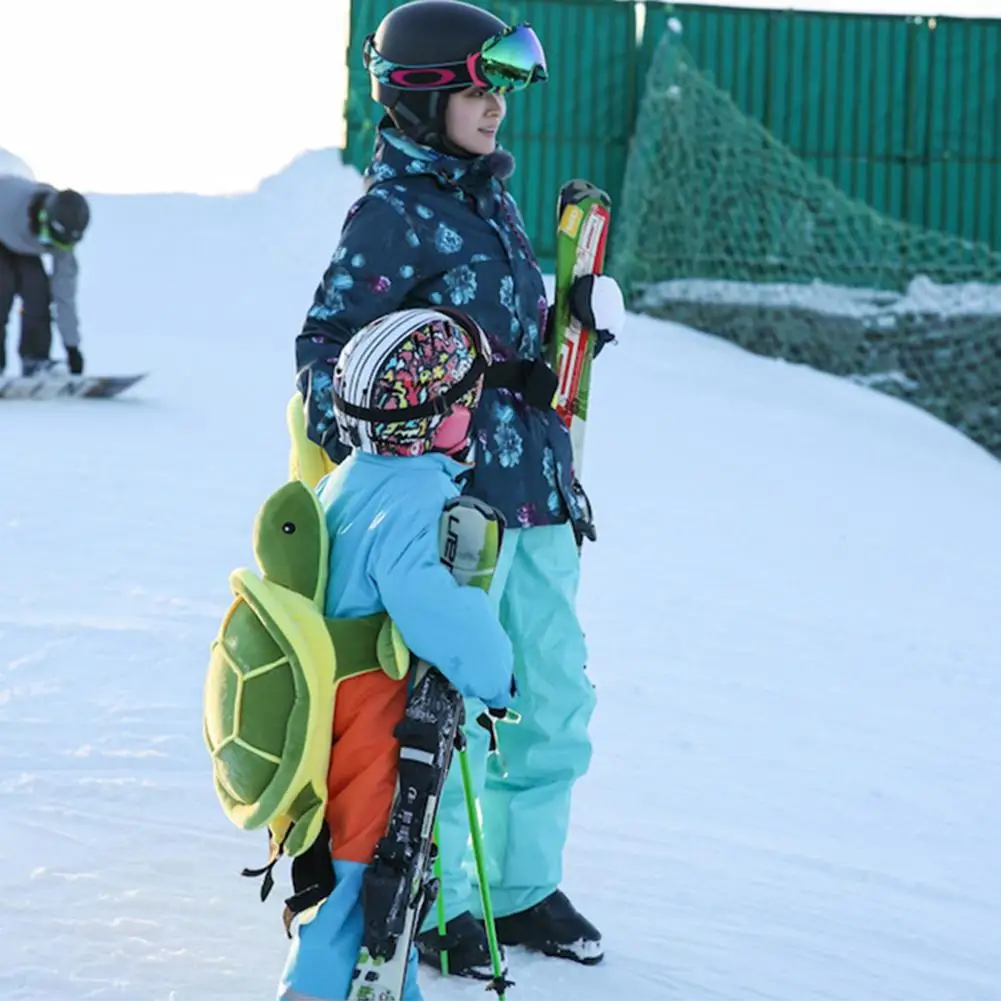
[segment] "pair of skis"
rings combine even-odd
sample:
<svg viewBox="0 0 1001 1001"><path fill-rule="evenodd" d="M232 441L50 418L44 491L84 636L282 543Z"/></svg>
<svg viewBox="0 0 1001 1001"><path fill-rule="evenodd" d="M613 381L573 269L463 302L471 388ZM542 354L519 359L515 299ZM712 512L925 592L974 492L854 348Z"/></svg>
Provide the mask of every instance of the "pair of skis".
<svg viewBox="0 0 1001 1001"><path fill-rule="evenodd" d="M592 364L597 344L597 333L583 326L571 311L572 289L577 278L603 273L611 220L611 200L607 193L585 180L575 179L563 185L559 194L556 251L555 314L547 360L557 375L557 388L553 407L570 432L576 478L581 478Z"/></svg>
<svg viewBox="0 0 1001 1001"><path fill-rule="evenodd" d="M436 850L432 836L440 796L464 718L463 698L436 669L422 661L416 661L414 686L408 699L405 716L394 732L400 743L397 790L385 836L380 841L363 879L362 898L364 920L362 946L354 969L349 1001L401 1001L413 942L439 889L437 880L431 876Z"/></svg>

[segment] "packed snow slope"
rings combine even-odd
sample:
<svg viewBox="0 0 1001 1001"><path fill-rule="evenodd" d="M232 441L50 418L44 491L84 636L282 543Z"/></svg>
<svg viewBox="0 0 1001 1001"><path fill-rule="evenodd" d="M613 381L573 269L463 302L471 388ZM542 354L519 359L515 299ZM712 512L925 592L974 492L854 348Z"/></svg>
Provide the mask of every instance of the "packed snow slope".
<svg viewBox="0 0 1001 1001"><path fill-rule="evenodd" d="M564 888L605 933L607 960L587 969L512 951L512 1001L994 1001L1001 996L1001 749L1001 466L967 439L916 409L827 375L749 355L709 335L634 316L624 337L598 361L585 478L597 512L600 540L584 549L581 609L598 697L593 768L577 789ZM293 341L360 180L331 153L314 153L244 197L95 197L93 228L81 253L84 350L92 372L150 371L148 380L119 401L0 402L0 996L7 1001L268 1001L287 949L279 917L288 871L265 906L239 869L264 862L264 838L233 829L216 805L199 725L208 647L229 602L229 570L252 563L250 529L260 502L286 478L285 404L293 387ZM481 998L483 985L423 975L428 1001Z"/></svg>

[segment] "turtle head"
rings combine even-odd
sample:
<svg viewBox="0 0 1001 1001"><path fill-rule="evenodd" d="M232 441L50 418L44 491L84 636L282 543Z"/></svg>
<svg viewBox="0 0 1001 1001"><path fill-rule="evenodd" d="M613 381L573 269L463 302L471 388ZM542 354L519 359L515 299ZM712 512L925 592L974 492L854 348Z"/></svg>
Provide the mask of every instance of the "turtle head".
<svg viewBox="0 0 1001 1001"><path fill-rule="evenodd" d="M324 513L314 493L302 481L294 480L285 484L267 499L258 513L254 528L254 553L263 576L274 583L301 594L315 602L322 602L327 573L328 543Z"/></svg>

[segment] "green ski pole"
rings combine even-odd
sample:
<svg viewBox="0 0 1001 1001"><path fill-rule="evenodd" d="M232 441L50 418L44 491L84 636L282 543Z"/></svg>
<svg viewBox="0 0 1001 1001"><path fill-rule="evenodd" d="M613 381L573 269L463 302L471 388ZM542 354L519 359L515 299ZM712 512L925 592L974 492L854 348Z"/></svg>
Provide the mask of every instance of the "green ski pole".
<svg viewBox="0 0 1001 1001"><path fill-rule="evenodd" d="M443 890L443 876L440 849L441 845L438 819L436 815L433 836L438 849L434 866L435 875L438 881L438 891L436 903L437 927L440 937L444 940L446 933L445 904ZM443 948L440 953L441 967L442 976L449 976L449 963L447 950Z"/></svg>
<svg viewBox="0 0 1001 1001"><path fill-rule="evenodd" d="M487 877L482 834L472 782L466 742L462 739L458 749L464 793L480 892L481 902L490 951L492 968L494 975L487 989L496 991L499 1001L505 1001L505 989L515 985L504 977L501 964L498 942Z"/></svg>

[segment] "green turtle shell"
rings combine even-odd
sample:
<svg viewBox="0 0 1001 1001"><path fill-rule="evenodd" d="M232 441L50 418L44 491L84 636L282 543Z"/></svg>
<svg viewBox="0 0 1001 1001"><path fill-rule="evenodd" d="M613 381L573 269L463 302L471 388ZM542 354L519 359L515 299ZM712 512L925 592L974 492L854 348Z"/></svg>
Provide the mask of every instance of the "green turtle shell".
<svg viewBox="0 0 1001 1001"><path fill-rule="evenodd" d="M281 807L281 801L289 797L290 787L307 751L300 738L307 733L314 697L320 694L313 691L294 645L246 589L237 597L213 647L206 685L204 728L206 741L213 759L217 790L231 818L242 827L260 826ZM311 803L297 803L298 808L307 810Z"/></svg>

